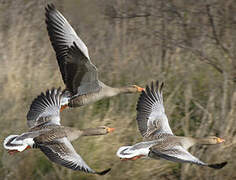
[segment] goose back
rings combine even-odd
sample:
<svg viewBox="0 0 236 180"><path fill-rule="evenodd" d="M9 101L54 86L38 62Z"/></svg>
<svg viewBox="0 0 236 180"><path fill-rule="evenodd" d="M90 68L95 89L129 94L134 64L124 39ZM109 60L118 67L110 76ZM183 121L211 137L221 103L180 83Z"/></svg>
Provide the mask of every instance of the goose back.
<svg viewBox="0 0 236 180"><path fill-rule="evenodd" d="M68 106L71 107L77 107L93 103L107 97L111 97L116 95L120 93L119 89L117 88L113 88L106 85L100 81L99 82L101 89L99 91L86 94L82 95L76 95L70 99Z"/></svg>

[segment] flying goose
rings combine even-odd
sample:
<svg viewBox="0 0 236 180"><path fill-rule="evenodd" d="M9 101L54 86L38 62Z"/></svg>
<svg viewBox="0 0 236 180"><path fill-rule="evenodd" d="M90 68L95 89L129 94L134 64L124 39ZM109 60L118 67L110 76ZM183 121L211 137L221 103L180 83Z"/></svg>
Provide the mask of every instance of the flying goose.
<svg viewBox="0 0 236 180"><path fill-rule="evenodd" d="M178 136L175 136L170 128L163 104L163 97L162 93L163 83L159 86L159 82L157 80L155 84L152 82L150 87L146 85L146 91L142 91L138 101L137 108L137 121L140 132L144 139L144 141L136 144L132 146L124 146L119 148L117 152L117 156L124 160L135 160L142 157L148 157L156 159L163 158L167 160L182 163L189 163L196 164L202 166L206 166L217 169L223 168L227 163L227 162L216 164L211 164L205 163L200 160L188 152L188 148L189 148L195 144L215 144L224 142L224 140L220 138L216 137L198 138Z"/></svg>
<svg viewBox="0 0 236 180"><path fill-rule="evenodd" d="M103 98L115 96L119 94L126 93L133 93L140 92L144 89L136 85L129 86L125 87L117 88L110 87L106 85L98 79L98 74L96 66L91 62L88 51L87 47L79 37L71 26L61 13L57 10L53 4L46 6L46 23L49 37L52 45L55 51L57 60L63 80L66 86L66 88L63 93L64 97L62 100L62 110L67 107L76 107L85 105L103 99Z"/></svg>
<svg viewBox="0 0 236 180"><path fill-rule="evenodd" d="M10 135L5 139L3 144L5 149L7 149L10 154L14 154L16 152L21 152L29 148L38 148L53 162L74 170L78 170L83 171L89 173L93 173L97 174L102 175L106 174L110 169L100 172L95 171L89 167L83 159L76 152L71 143L73 141L82 136L104 135L114 130L114 128L103 126L97 128L93 128L81 130L74 128L62 126L60 123L61 90L52 88L54 89L46 91L46 94L42 93L32 102L30 109L27 115L27 123L29 127L29 131L24 133L20 135Z"/></svg>

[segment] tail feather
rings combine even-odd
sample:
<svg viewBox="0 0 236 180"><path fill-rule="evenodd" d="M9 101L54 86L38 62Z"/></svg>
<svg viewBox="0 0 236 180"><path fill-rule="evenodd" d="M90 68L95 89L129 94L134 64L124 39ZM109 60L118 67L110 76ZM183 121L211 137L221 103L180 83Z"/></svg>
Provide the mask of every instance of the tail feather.
<svg viewBox="0 0 236 180"><path fill-rule="evenodd" d="M120 158L130 158L134 156L132 152L129 152L129 150L130 150L132 146L124 146L120 147L116 153L116 155Z"/></svg>
<svg viewBox="0 0 236 180"><path fill-rule="evenodd" d="M15 142L15 139L20 135L8 135L10 136L6 137L3 143L4 148L8 150L16 150L21 152L22 151L29 145L21 142Z"/></svg>

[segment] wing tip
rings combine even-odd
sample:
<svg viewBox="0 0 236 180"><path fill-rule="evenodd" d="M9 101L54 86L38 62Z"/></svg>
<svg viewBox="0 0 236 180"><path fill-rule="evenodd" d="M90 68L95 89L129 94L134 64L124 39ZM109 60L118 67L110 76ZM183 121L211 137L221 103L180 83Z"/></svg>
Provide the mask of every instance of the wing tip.
<svg viewBox="0 0 236 180"><path fill-rule="evenodd" d="M159 91L161 93L164 86L164 82L161 82L158 80L154 81L152 81L150 85L146 85L145 91L143 91L143 92L147 91L145 92L151 92L149 91L153 92L155 91L158 92ZM155 86L157 87L154 87Z"/></svg>
<svg viewBox="0 0 236 180"><path fill-rule="evenodd" d="M112 168L109 168L105 170L100 172L96 172L96 174L100 175L104 175L108 173L111 169Z"/></svg>
<svg viewBox="0 0 236 180"><path fill-rule="evenodd" d="M153 99L153 97L154 97L156 93L160 95L157 96L158 99L160 99L162 94L162 90L164 86L164 84L162 81L160 84L159 80L155 80L157 81L152 81L150 85L146 85L145 90L146 91L142 91L139 98L136 108L137 111L139 111L141 107L142 102L146 100L145 99L149 97L149 98Z"/></svg>
<svg viewBox="0 0 236 180"><path fill-rule="evenodd" d="M58 88L54 88L54 87L52 88L45 91L47 92L42 92L35 98L33 100L30 106L30 109L27 114L27 122L28 126L31 126L33 122L29 121L32 120L34 120L35 116L35 109L37 109L37 107L46 106L44 105L49 106L51 104L58 104L56 105L60 106L60 100L62 92L60 87Z"/></svg>
<svg viewBox="0 0 236 180"><path fill-rule="evenodd" d="M48 3L45 8L46 12L52 11L56 9L54 4L52 3Z"/></svg>
<svg viewBox="0 0 236 180"><path fill-rule="evenodd" d="M48 3L45 7L45 17L46 15L45 23L46 21L48 32L50 27L50 22L52 18L52 14L56 13L57 11L57 10L54 4L52 3Z"/></svg>
<svg viewBox="0 0 236 180"><path fill-rule="evenodd" d="M227 165L228 162L226 161L218 164L212 164L208 165L208 167L216 169L220 169L224 167L226 165Z"/></svg>

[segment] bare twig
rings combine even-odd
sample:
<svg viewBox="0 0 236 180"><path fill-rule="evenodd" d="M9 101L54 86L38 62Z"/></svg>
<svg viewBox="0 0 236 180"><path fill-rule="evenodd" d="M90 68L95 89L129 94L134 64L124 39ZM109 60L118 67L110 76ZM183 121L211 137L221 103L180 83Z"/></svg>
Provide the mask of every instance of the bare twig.
<svg viewBox="0 0 236 180"><path fill-rule="evenodd" d="M178 47L189 51L193 54L199 57L199 61L200 60L210 65L220 73L222 74L223 73L223 69L219 67L220 66L209 57L205 55L202 51L192 47L184 45L185 44L181 42L177 42L179 41L172 39L171 41L169 38L169 42L170 40L172 44L173 47L173 45ZM156 30L157 36L161 41L163 38L162 34ZM172 48L171 45L169 48ZM161 34L162 35L159 35L157 34ZM167 44L165 45L168 47Z"/></svg>
<svg viewBox="0 0 236 180"><path fill-rule="evenodd" d="M216 29L216 28L213 15L212 16L211 11L210 7L211 8L209 4L207 6L206 4L206 9L208 17L211 27L213 36L218 46L219 45L222 49L222 50L228 54L229 55L230 55L229 51L221 42L217 34Z"/></svg>

